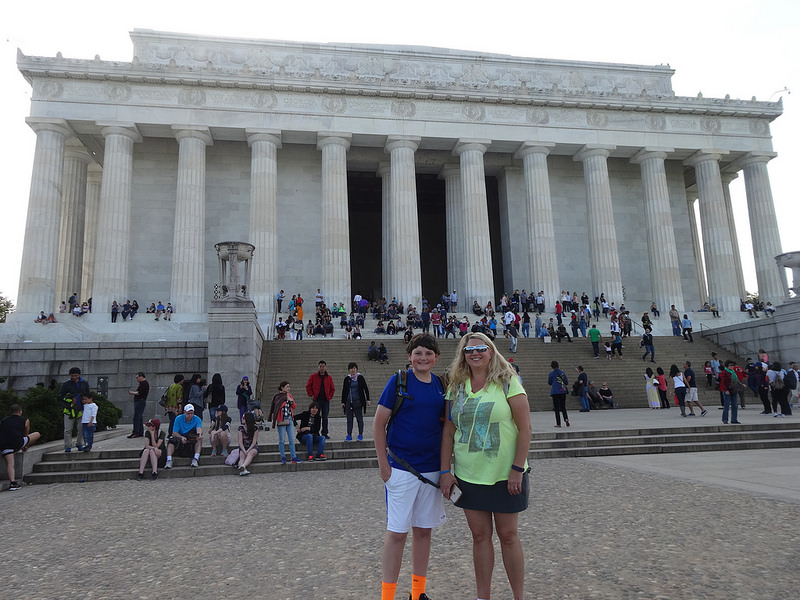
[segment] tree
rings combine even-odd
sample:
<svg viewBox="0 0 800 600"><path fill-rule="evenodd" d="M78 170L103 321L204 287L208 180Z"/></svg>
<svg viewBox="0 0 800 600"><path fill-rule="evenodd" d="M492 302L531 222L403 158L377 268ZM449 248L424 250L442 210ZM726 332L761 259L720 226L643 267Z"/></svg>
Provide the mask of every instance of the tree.
<svg viewBox="0 0 800 600"><path fill-rule="evenodd" d="M0 296L0 323L5 323L7 315L15 311L15 307L14 303L10 300L1 295Z"/></svg>

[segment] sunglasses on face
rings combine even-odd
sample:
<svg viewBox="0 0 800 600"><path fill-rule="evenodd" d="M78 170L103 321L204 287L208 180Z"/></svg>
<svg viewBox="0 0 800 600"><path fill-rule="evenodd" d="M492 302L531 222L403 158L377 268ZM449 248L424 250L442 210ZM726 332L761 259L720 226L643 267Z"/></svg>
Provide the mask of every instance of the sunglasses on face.
<svg viewBox="0 0 800 600"><path fill-rule="evenodd" d="M479 345L477 346L467 346L463 349L465 354L472 354L473 352L484 353L490 349L487 345Z"/></svg>

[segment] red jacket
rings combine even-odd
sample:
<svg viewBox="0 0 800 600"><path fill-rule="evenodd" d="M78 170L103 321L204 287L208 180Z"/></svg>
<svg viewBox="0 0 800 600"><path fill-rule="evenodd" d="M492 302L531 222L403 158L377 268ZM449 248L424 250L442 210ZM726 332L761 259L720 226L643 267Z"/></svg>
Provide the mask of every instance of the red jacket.
<svg viewBox="0 0 800 600"><path fill-rule="evenodd" d="M719 375L719 387L720 391L725 392L729 392L731 381L731 375L726 368L721 368ZM742 378L743 372L741 368L735 365L732 369L736 374L740 382L742 382Z"/></svg>
<svg viewBox="0 0 800 600"><path fill-rule="evenodd" d="M315 402L317 399L322 385L323 379L318 372L314 372L308 379L306 386L307 393ZM329 401L333 398L335 389L331 375L327 373L324 379L324 390L327 401Z"/></svg>

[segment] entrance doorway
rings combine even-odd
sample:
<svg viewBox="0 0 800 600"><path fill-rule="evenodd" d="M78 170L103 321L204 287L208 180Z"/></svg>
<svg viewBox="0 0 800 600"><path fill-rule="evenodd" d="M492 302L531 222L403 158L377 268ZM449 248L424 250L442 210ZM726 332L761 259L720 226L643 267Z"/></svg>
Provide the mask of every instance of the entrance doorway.
<svg viewBox="0 0 800 600"><path fill-rule="evenodd" d="M382 258L384 250L382 227L382 180L374 172L348 172L348 193L352 296L358 293L370 299L382 297ZM417 174L416 178L421 267L422 293L432 305L436 304L444 293L448 291L447 272L447 252L445 198L445 182L434 174ZM503 284L502 251L500 232L498 186L496 177L486 177L495 294L497 298Z"/></svg>

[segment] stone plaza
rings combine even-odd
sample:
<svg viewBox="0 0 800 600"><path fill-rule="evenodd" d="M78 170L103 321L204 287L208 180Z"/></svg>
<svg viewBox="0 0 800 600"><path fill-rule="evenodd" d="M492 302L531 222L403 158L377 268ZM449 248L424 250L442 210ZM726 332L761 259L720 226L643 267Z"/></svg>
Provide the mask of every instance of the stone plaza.
<svg viewBox="0 0 800 600"><path fill-rule="evenodd" d="M379 597L381 552L385 522L383 488L376 468L304 472L300 464L296 471L238 477L234 475L199 478L119 481L25 486L21 491L0 493L0 507L5 515L0 530L7 541L0 553L4 566L3 581L9 597L40 599L201 597L342 600ZM800 505L800 449L790 449L532 460L531 507L520 516L520 532L526 556L526 597L553 600L717 599L790 600L797 596L798 525L793 516ZM474 599L470 535L462 511L447 504L448 523L434 532L427 591L432 600ZM510 597L497 544L492 599ZM649 426L653 411L617 411L626 426ZM404 600L411 580L410 555L407 548L396 598ZM332 419L332 434L341 440L345 419ZM549 417L533 419L534 429L551 428ZM575 414L575 426L597 418Z"/></svg>

